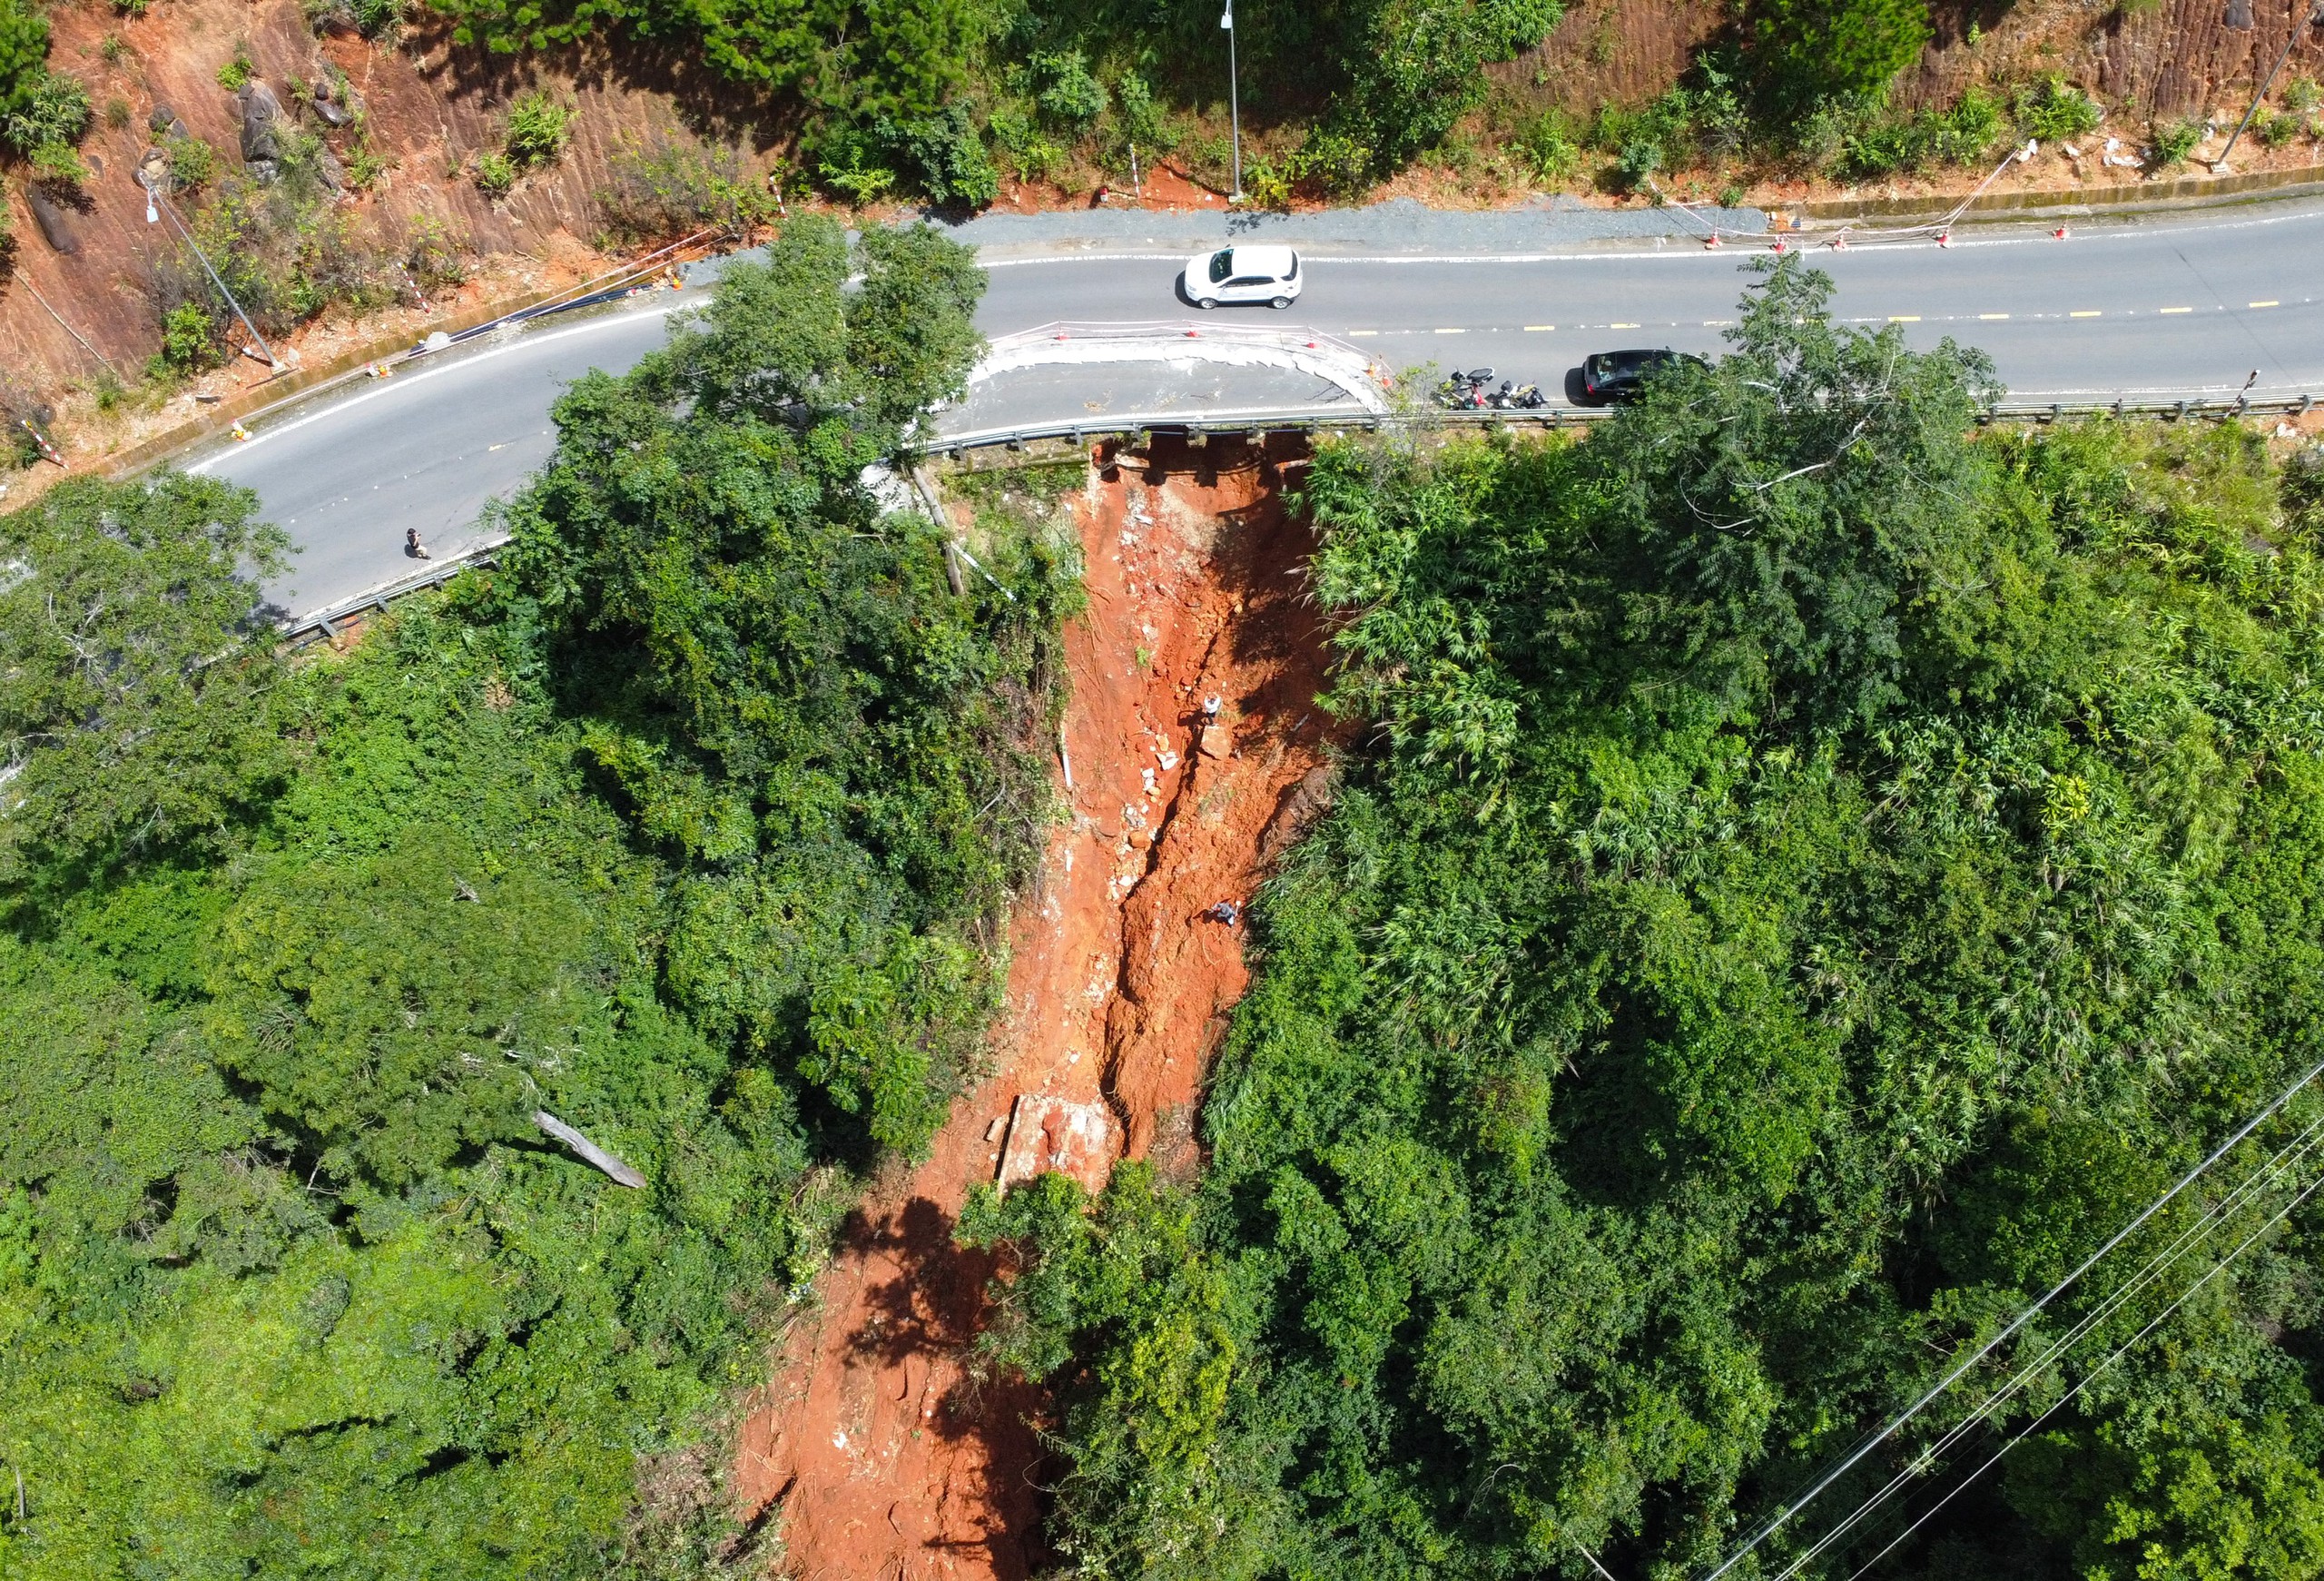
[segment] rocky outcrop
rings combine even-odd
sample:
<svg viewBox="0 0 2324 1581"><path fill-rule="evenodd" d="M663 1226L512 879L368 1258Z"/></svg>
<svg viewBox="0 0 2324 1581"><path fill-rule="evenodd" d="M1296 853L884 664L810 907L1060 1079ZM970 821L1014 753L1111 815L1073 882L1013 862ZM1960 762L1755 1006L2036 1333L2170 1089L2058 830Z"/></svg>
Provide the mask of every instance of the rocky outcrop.
<svg viewBox="0 0 2324 1581"><path fill-rule="evenodd" d="M283 114L280 101L263 80L253 75L236 93L241 116L240 153L253 179L271 183L279 173L281 144L278 125Z"/></svg>

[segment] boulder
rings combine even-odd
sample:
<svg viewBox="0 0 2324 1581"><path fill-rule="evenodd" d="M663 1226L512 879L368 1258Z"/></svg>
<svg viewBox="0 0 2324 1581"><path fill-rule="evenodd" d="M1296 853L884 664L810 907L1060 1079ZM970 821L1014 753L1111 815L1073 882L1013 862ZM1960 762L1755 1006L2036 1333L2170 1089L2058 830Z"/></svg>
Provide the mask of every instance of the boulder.
<svg viewBox="0 0 2324 1581"><path fill-rule="evenodd" d="M157 104L149 115L149 129L156 138L183 133L182 122L173 110L166 104Z"/></svg>
<svg viewBox="0 0 2324 1581"><path fill-rule="evenodd" d="M316 115L330 126L337 129L350 124L361 115L365 107L361 95L345 78L328 78L316 84L311 91L311 104Z"/></svg>
<svg viewBox="0 0 2324 1581"><path fill-rule="evenodd" d="M281 156L280 137L276 128L281 115L281 103L263 81L253 76L236 94L241 108L242 123L240 142L240 153L254 176L262 181L271 179Z"/></svg>
<svg viewBox="0 0 2324 1581"><path fill-rule="evenodd" d="M24 193L44 240L52 250L61 254L78 254L78 242L66 220L63 208L36 183L25 185Z"/></svg>

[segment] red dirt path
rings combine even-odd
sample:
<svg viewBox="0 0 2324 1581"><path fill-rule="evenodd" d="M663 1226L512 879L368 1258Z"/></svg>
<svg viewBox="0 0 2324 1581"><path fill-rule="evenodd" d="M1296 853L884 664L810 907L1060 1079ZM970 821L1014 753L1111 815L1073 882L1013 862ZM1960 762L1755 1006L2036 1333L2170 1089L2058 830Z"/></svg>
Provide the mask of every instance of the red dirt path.
<svg viewBox="0 0 2324 1581"><path fill-rule="evenodd" d="M1202 916L1218 899L1246 900L1293 822L1320 805L1326 725L1313 701L1324 674L1323 634L1300 575L1310 540L1281 510L1278 485L1294 455L1216 442L1205 452L1165 443L1092 477L1071 508L1087 551L1090 611L1068 632L1072 824L1054 837L1039 880L1013 921L1008 1010L994 1039L999 1074L958 1102L925 1163L884 1183L850 1223L813 1316L798 1322L770 1368L770 1404L743 1424L735 1483L745 1511L781 1498L788 1576L891 1581L939 1576L1015 1581L1039 1567L1041 1391L1019 1380L979 1382L969 1351L983 1310L991 1260L954 1249L950 1227L970 1185L995 1171L1000 1120L1023 1092L1112 1104L1130 1153L1185 1174L1197 1163L1191 1121L1209 1055L1247 981L1240 933ZM1224 705L1206 753L1199 708L1211 694Z"/></svg>

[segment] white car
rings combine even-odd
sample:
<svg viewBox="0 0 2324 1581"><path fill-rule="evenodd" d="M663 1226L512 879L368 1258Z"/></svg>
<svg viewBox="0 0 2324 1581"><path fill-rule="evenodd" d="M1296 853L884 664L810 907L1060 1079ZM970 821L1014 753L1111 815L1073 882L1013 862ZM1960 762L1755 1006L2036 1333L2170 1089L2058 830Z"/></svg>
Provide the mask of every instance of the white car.
<svg viewBox="0 0 2324 1581"><path fill-rule="evenodd" d="M1276 309L1287 308L1299 294L1304 284L1299 256L1295 250L1285 246L1239 245L1204 253L1187 261L1181 278L1186 297L1205 311L1225 304L1264 302Z"/></svg>

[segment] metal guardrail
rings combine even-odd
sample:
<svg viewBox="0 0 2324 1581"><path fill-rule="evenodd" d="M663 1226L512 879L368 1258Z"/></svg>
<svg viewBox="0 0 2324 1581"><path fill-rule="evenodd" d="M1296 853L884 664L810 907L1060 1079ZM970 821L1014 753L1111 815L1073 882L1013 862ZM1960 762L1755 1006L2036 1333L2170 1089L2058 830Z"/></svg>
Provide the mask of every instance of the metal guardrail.
<svg viewBox="0 0 2324 1581"><path fill-rule="evenodd" d="M957 442L939 440L923 447L923 453L961 459L971 450L1018 450L1042 440L1067 440L1078 449L1092 439L1157 435L1231 439L1276 433L1373 433L1459 428L1554 430L1607 420L1615 409L1551 407L1532 410L1432 410L1388 413L1349 412L1344 407L1231 419L1211 423L1184 419L1081 420L1030 425L1004 433L980 434ZM2159 398L2070 402L2006 402L1989 407L1977 420L1981 427L2002 421L2044 424L2073 417L2154 417L2181 421L2201 418L2222 420L2258 415L2303 416L2319 407L2319 397L2305 394L2260 399ZM392 600L440 587L464 569L497 563L503 538L431 565L428 568L282 625L284 637L299 647L330 637L350 619L369 612L386 613Z"/></svg>
<svg viewBox="0 0 2324 1581"><path fill-rule="evenodd" d="M1049 440L1069 440L1078 446L1096 438L1152 434L1227 437L1268 432L1373 432L1462 427L1551 430L1606 420L1619 409L1552 406L1537 409L1435 409L1374 414L1336 407L1205 420L1188 418L1071 420L981 432L951 441L939 437L925 447L926 452L959 459L970 450L998 448L1020 450L1026 444ZM2260 399L2203 397L2049 402L2003 402L1989 408L1977 418L1981 426L1997 422L2048 422L2076 416L2154 416L2177 420L2199 417L2225 418L2268 414L2303 416L2319 405L2319 397L2304 395Z"/></svg>
<svg viewBox="0 0 2324 1581"><path fill-rule="evenodd" d="M327 607L321 611L286 620L280 627L287 640L299 648L337 635L341 625L366 613L387 613L391 600L438 588L466 569L497 563L498 552L508 541L502 538L430 564L427 569L381 585L360 595Z"/></svg>

